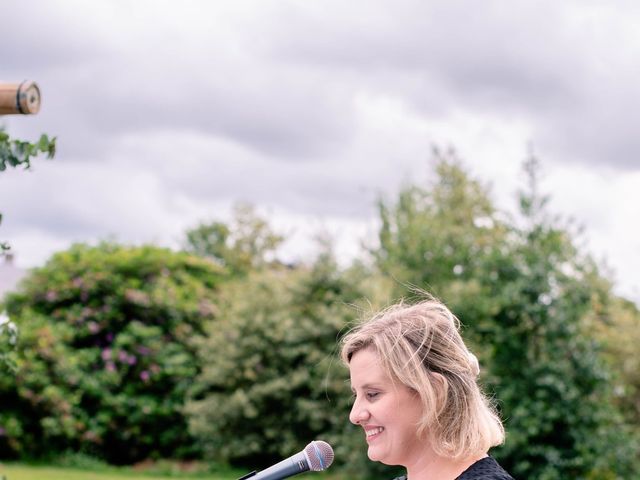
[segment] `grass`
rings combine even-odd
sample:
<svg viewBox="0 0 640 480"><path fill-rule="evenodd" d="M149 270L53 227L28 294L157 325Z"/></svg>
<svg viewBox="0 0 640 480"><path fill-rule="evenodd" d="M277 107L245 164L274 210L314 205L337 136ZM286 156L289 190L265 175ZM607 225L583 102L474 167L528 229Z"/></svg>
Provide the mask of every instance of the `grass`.
<svg viewBox="0 0 640 480"><path fill-rule="evenodd" d="M174 471L157 472L152 469L144 470L129 468L104 467L99 469L40 465L33 465L21 463L0 463L0 479L5 480L124 480L136 478L147 480L166 480L170 478L212 480L235 480L247 472L229 470L212 473L182 473Z"/></svg>
<svg viewBox="0 0 640 480"><path fill-rule="evenodd" d="M149 480L163 480L178 479L189 480L235 480L249 472L230 469L209 473L181 473L174 471L158 472L153 469L145 470L140 470L128 467L111 467L91 468L69 467L45 465L37 465L21 463L0 463L0 480L128 480L132 479ZM297 477L301 480L345 480L344 476L336 474L323 473L304 474Z"/></svg>
<svg viewBox="0 0 640 480"><path fill-rule="evenodd" d="M158 460L154 461L148 460L129 467L121 467L111 466L90 456L75 452L67 452L53 458L48 462L0 462L0 480L128 480L132 479L149 480L169 480L173 479L194 480L236 480L250 471L246 469L240 469L194 461ZM336 471L329 473L325 472L313 474L313 480L344 480L348 478ZM311 479L305 475L300 475L300 480Z"/></svg>

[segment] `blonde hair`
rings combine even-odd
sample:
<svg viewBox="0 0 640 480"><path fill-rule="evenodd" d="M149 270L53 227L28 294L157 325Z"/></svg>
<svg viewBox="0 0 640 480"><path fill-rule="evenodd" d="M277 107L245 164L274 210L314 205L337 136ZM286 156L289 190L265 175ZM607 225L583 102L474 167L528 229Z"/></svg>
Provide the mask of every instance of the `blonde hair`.
<svg viewBox="0 0 640 480"><path fill-rule="evenodd" d="M459 332L460 323L447 307L437 300L431 298L413 305L397 304L381 312L355 328L343 338L341 354L343 362L348 365L355 353L366 348L374 348L378 355L382 366L390 378L401 383L415 391L419 395L423 408L423 416L417 427L417 433L421 437L428 431L432 447L437 454L455 459L467 457L486 452L490 447L501 444L504 440L504 429L496 412L477 384L479 369L477 358L466 347Z"/></svg>

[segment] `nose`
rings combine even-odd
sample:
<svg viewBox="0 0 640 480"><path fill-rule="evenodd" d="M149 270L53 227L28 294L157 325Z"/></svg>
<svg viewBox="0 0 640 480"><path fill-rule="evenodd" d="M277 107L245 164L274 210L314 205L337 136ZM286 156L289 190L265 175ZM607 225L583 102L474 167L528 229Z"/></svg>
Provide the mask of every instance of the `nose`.
<svg viewBox="0 0 640 480"><path fill-rule="evenodd" d="M370 416L368 409L356 398L352 407L349 415L349 419L352 423L357 425L361 424L367 420Z"/></svg>

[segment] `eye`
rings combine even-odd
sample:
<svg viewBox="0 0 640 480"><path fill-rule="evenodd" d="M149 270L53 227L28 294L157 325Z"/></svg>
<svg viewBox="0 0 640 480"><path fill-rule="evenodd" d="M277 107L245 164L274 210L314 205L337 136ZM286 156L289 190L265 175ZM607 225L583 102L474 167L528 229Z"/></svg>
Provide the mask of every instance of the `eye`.
<svg viewBox="0 0 640 480"><path fill-rule="evenodd" d="M379 396L380 394L380 392L367 392L366 395L367 399L372 400L373 400Z"/></svg>

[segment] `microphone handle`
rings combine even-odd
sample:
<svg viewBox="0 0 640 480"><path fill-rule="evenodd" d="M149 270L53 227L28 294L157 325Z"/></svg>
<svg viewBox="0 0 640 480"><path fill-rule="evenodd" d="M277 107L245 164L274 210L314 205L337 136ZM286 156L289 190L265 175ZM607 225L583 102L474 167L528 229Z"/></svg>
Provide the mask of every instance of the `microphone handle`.
<svg viewBox="0 0 640 480"><path fill-rule="evenodd" d="M309 470L309 466L303 451L296 454L266 469L259 472L250 478L252 480L280 480Z"/></svg>

